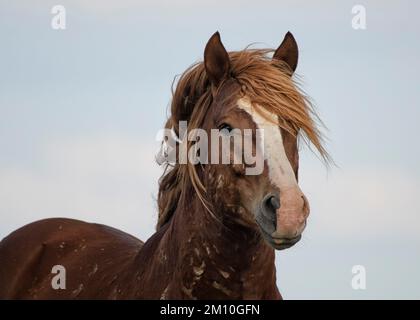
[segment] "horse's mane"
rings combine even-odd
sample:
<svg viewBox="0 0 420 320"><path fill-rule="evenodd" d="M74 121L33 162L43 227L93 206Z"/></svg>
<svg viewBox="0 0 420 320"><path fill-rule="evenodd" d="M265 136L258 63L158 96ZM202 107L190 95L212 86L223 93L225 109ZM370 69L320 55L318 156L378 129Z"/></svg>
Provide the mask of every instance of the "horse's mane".
<svg viewBox="0 0 420 320"><path fill-rule="evenodd" d="M231 72L231 76L239 83L241 92L235 92L239 95L246 96L256 108L263 108L269 112L279 115L281 127L296 136L303 138L305 142L314 146L322 158L328 163L330 157L323 146L322 136L318 128L318 124L322 124L308 98L301 91L295 77L288 66L282 61L272 59L268 56L274 50L266 49L247 49L242 51L229 52ZM173 97L171 105L171 113L165 127L173 129L177 135L179 121L188 120L188 130L201 127L203 123L207 112L213 101L212 89L203 62L198 62L187 69L180 77L173 92ZM197 195L208 210L205 199L205 189L193 164L181 164L177 163L173 165L166 163L165 171L159 182L158 203L159 216L157 225L157 229L169 221L174 212L188 185L193 187ZM223 81L219 88L223 87Z"/></svg>

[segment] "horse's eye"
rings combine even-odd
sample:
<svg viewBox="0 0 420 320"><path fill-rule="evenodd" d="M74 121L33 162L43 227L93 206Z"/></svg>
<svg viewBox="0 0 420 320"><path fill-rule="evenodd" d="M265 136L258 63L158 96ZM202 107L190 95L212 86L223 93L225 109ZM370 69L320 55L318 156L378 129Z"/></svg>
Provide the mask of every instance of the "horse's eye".
<svg viewBox="0 0 420 320"><path fill-rule="evenodd" d="M219 128L220 132L221 130L225 130L229 132L230 133L233 129L229 124L225 123L224 123L220 125Z"/></svg>

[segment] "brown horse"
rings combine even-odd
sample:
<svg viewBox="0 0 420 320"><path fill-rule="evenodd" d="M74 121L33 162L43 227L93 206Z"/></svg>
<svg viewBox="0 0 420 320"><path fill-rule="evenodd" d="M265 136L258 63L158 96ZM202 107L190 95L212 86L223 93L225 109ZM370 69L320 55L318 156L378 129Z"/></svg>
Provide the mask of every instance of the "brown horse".
<svg viewBox="0 0 420 320"><path fill-rule="evenodd" d="M47 219L29 224L13 232L0 242L0 298L7 299L269 299L281 299L276 283L275 256L274 249L286 249L299 241L309 213L309 204L297 184L298 170L298 137L302 137L315 146L323 157L327 157L316 123L311 105L300 92L293 78L298 59L298 48L293 36L289 32L271 58L267 55L272 51L250 49L228 53L221 42L219 34L215 33L207 43L204 53L204 62L193 65L180 78L173 96L171 114L166 126L179 135L179 121L188 121L188 129L201 128L207 132L215 128L227 130L264 129L264 148L263 171L258 175L246 175L247 164L168 163L161 180L158 197L159 217L156 233L144 243L132 236L107 226L62 218ZM65 286L53 287L56 265L62 266L65 271Z"/></svg>

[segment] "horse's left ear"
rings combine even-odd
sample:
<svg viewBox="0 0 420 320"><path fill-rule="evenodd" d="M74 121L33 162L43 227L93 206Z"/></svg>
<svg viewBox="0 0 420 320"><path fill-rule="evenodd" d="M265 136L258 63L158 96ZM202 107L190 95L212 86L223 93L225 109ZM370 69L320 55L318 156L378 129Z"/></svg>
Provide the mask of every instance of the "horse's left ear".
<svg viewBox="0 0 420 320"><path fill-rule="evenodd" d="M209 40L205 48L204 55L204 63L207 74L212 84L216 87L228 76L230 68L230 61L229 56L221 41L219 32L215 32Z"/></svg>
<svg viewBox="0 0 420 320"><path fill-rule="evenodd" d="M273 59L284 61L291 69L293 73L296 69L298 61L298 47L294 37L293 37L292 33L288 32L287 32L282 42L275 52L273 56Z"/></svg>

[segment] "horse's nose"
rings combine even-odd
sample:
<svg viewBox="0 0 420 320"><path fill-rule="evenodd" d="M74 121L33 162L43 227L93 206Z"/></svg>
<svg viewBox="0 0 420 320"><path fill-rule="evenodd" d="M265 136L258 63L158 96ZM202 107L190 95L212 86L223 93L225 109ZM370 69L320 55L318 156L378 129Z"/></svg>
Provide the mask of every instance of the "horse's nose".
<svg viewBox="0 0 420 320"><path fill-rule="evenodd" d="M262 203L262 212L265 217L266 218L271 221L271 222L276 223L276 212L280 207L280 200L278 195L268 194L270 195L265 196Z"/></svg>

